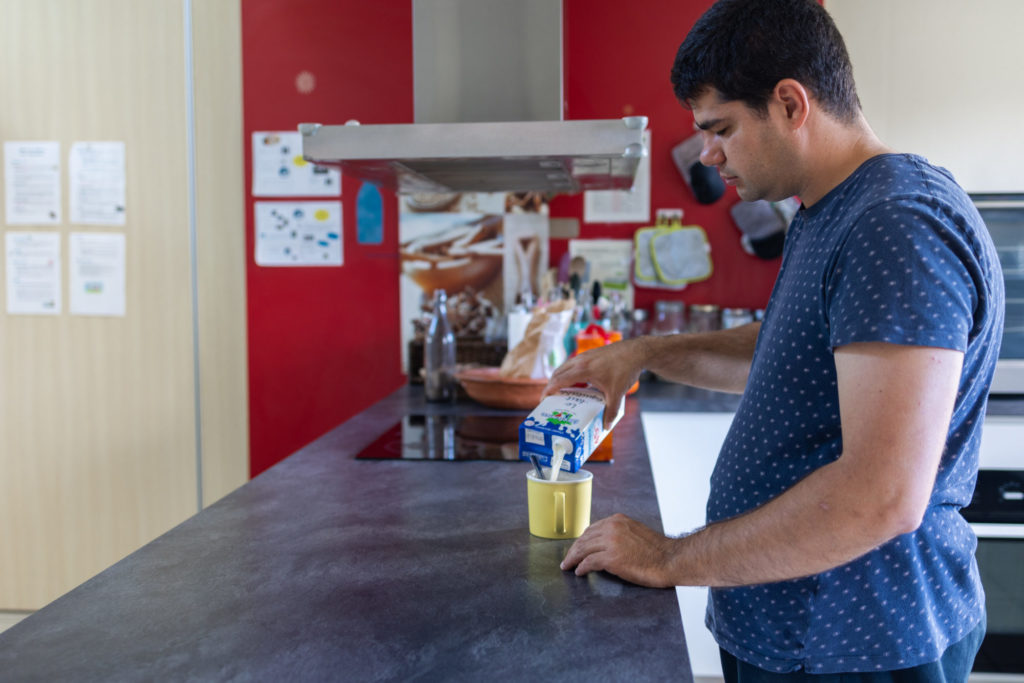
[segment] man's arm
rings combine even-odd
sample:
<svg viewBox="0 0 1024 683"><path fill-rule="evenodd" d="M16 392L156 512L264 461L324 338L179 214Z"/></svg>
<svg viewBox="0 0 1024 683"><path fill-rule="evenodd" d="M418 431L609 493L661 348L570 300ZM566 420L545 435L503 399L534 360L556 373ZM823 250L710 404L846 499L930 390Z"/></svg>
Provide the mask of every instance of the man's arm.
<svg viewBox="0 0 1024 683"><path fill-rule="evenodd" d="M629 388L634 384L642 370L647 369L666 379L699 387L735 393L742 392L748 376L760 323L752 323L741 327L706 333L640 337L589 350L570 359L555 370L545 390L545 396L578 383L589 383L603 392L607 405L617 406Z"/></svg>
<svg viewBox="0 0 1024 683"><path fill-rule="evenodd" d="M953 350L863 342L835 350L844 449L839 459L813 472L784 493L749 513L710 525L682 538L668 538L620 514L594 523L570 549L561 567L581 573L604 569L641 585L660 586L685 585L732 586L780 581L818 573L846 563L889 540L918 527L928 503L945 443L962 369L963 354Z"/></svg>

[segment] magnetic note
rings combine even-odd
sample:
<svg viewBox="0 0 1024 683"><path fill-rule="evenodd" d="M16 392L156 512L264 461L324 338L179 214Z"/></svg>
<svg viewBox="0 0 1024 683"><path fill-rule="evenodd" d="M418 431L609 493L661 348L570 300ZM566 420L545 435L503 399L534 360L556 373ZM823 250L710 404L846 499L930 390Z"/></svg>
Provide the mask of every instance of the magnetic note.
<svg viewBox="0 0 1024 683"><path fill-rule="evenodd" d="M125 143L118 141L104 142L74 142L69 153L69 198L71 223L98 225L125 225L126 181L125 158Z"/></svg>
<svg viewBox="0 0 1024 683"><path fill-rule="evenodd" d="M252 150L253 181L252 194L256 197L320 196L341 196L341 173L335 169L306 162L302 155L302 135L297 132L264 132L252 132L251 140Z"/></svg>
<svg viewBox="0 0 1024 683"><path fill-rule="evenodd" d="M10 231L5 234L7 312L12 314L55 315L61 313L61 277L60 234L56 232L20 232Z"/></svg>
<svg viewBox="0 0 1024 683"><path fill-rule="evenodd" d="M357 195L356 213L357 221L357 242L361 244L381 244L383 240L382 207L382 200L380 192L376 186L368 182L363 182Z"/></svg>
<svg viewBox="0 0 1024 683"><path fill-rule="evenodd" d="M69 255L70 285L69 310L71 314L98 316L124 316L126 307L125 280L126 261L125 252L125 235L120 233L71 233L69 240Z"/></svg>
<svg viewBox="0 0 1024 683"><path fill-rule="evenodd" d="M5 141L4 146L6 224L27 224L52 225L61 223L61 178L59 141Z"/></svg>
<svg viewBox="0 0 1024 683"><path fill-rule="evenodd" d="M342 205L340 201L301 202L254 202L255 244L255 263L261 266L339 266L343 264L342 243Z"/></svg>

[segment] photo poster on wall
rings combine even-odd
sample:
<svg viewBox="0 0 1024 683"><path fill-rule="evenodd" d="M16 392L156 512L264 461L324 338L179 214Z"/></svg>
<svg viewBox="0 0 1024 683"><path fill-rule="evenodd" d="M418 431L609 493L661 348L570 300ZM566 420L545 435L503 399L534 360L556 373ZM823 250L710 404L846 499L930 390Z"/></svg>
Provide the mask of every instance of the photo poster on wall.
<svg viewBox="0 0 1024 683"><path fill-rule="evenodd" d="M504 336L504 322L518 295L528 293L536 298L540 293L549 257L549 220L546 199L537 193L453 193L399 195L400 316L402 371L408 373L408 348L412 339L421 339L427 323L435 289L444 289L449 302L449 317L457 337L490 339Z"/></svg>
<svg viewBox="0 0 1024 683"><path fill-rule="evenodd" d="M568 245L570 259L581 259L583 274L581 280L581 285L585 295L592 295L595 282L600 282L600 290L603 297L610 299L617 294L628 311L634 308L634 289L631 277L631 268L633 261L633 241L620 239L571 239Z"/></svg>

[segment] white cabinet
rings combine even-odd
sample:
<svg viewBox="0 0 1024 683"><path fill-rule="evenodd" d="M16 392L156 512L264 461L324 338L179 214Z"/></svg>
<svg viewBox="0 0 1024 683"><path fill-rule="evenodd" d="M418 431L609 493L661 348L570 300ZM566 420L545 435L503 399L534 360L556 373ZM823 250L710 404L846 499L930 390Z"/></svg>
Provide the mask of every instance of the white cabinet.
<svg viewBox="0 0 1024 683"><path fill-rule="evenodd" d="M664 531L669 535L679 535L704 525L710 478L720 448L733 418L733 413L641 413ZM722 675L717 645L704 624L707 588L677 587L676 591L692 669L695 677L718 677Z"/></svg>
<svg viewBox="0 0 1024 683"><path fill-rule="evenodd" d="M1024 3L1019 0L898 0L825 0L825 4L846 41L865 115L883 141L898 151L917 153L952 171L960 184L970 192L1024 192L1024 133L1020 122L1024 103L1024 44L1019 31L1024 22Z"/></svg>

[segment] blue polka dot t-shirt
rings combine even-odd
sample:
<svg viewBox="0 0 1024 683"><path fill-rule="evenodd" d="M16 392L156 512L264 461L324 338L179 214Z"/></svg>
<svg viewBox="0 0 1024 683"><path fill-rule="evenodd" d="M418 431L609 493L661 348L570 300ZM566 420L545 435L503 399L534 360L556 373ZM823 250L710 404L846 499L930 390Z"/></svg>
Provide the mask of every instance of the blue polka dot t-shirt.
<svg viewBox="0 0 1024 683"><path fill-rule="evenodd" d="M781 266L759 335L747 387L713 473L707 513L709 523L742 514L781 494L810 472L837 459L843 450L833 348L856 342L879 342L947 348L964 351L964 369L937 481L921 526L838 568L814 576L785 582L710 591L707 623L720 646L744 661L773 672L835 673L900 669L937 660L945 649L971 631L982 618L984 599L974 555L977 540L958 510L970 501L976 479L982 421L1003 327L1003 284L997 256L986 229L970 200L948 173L915 156L891 154L872 158L815 205L799 212L788 232Z"/></svg>

